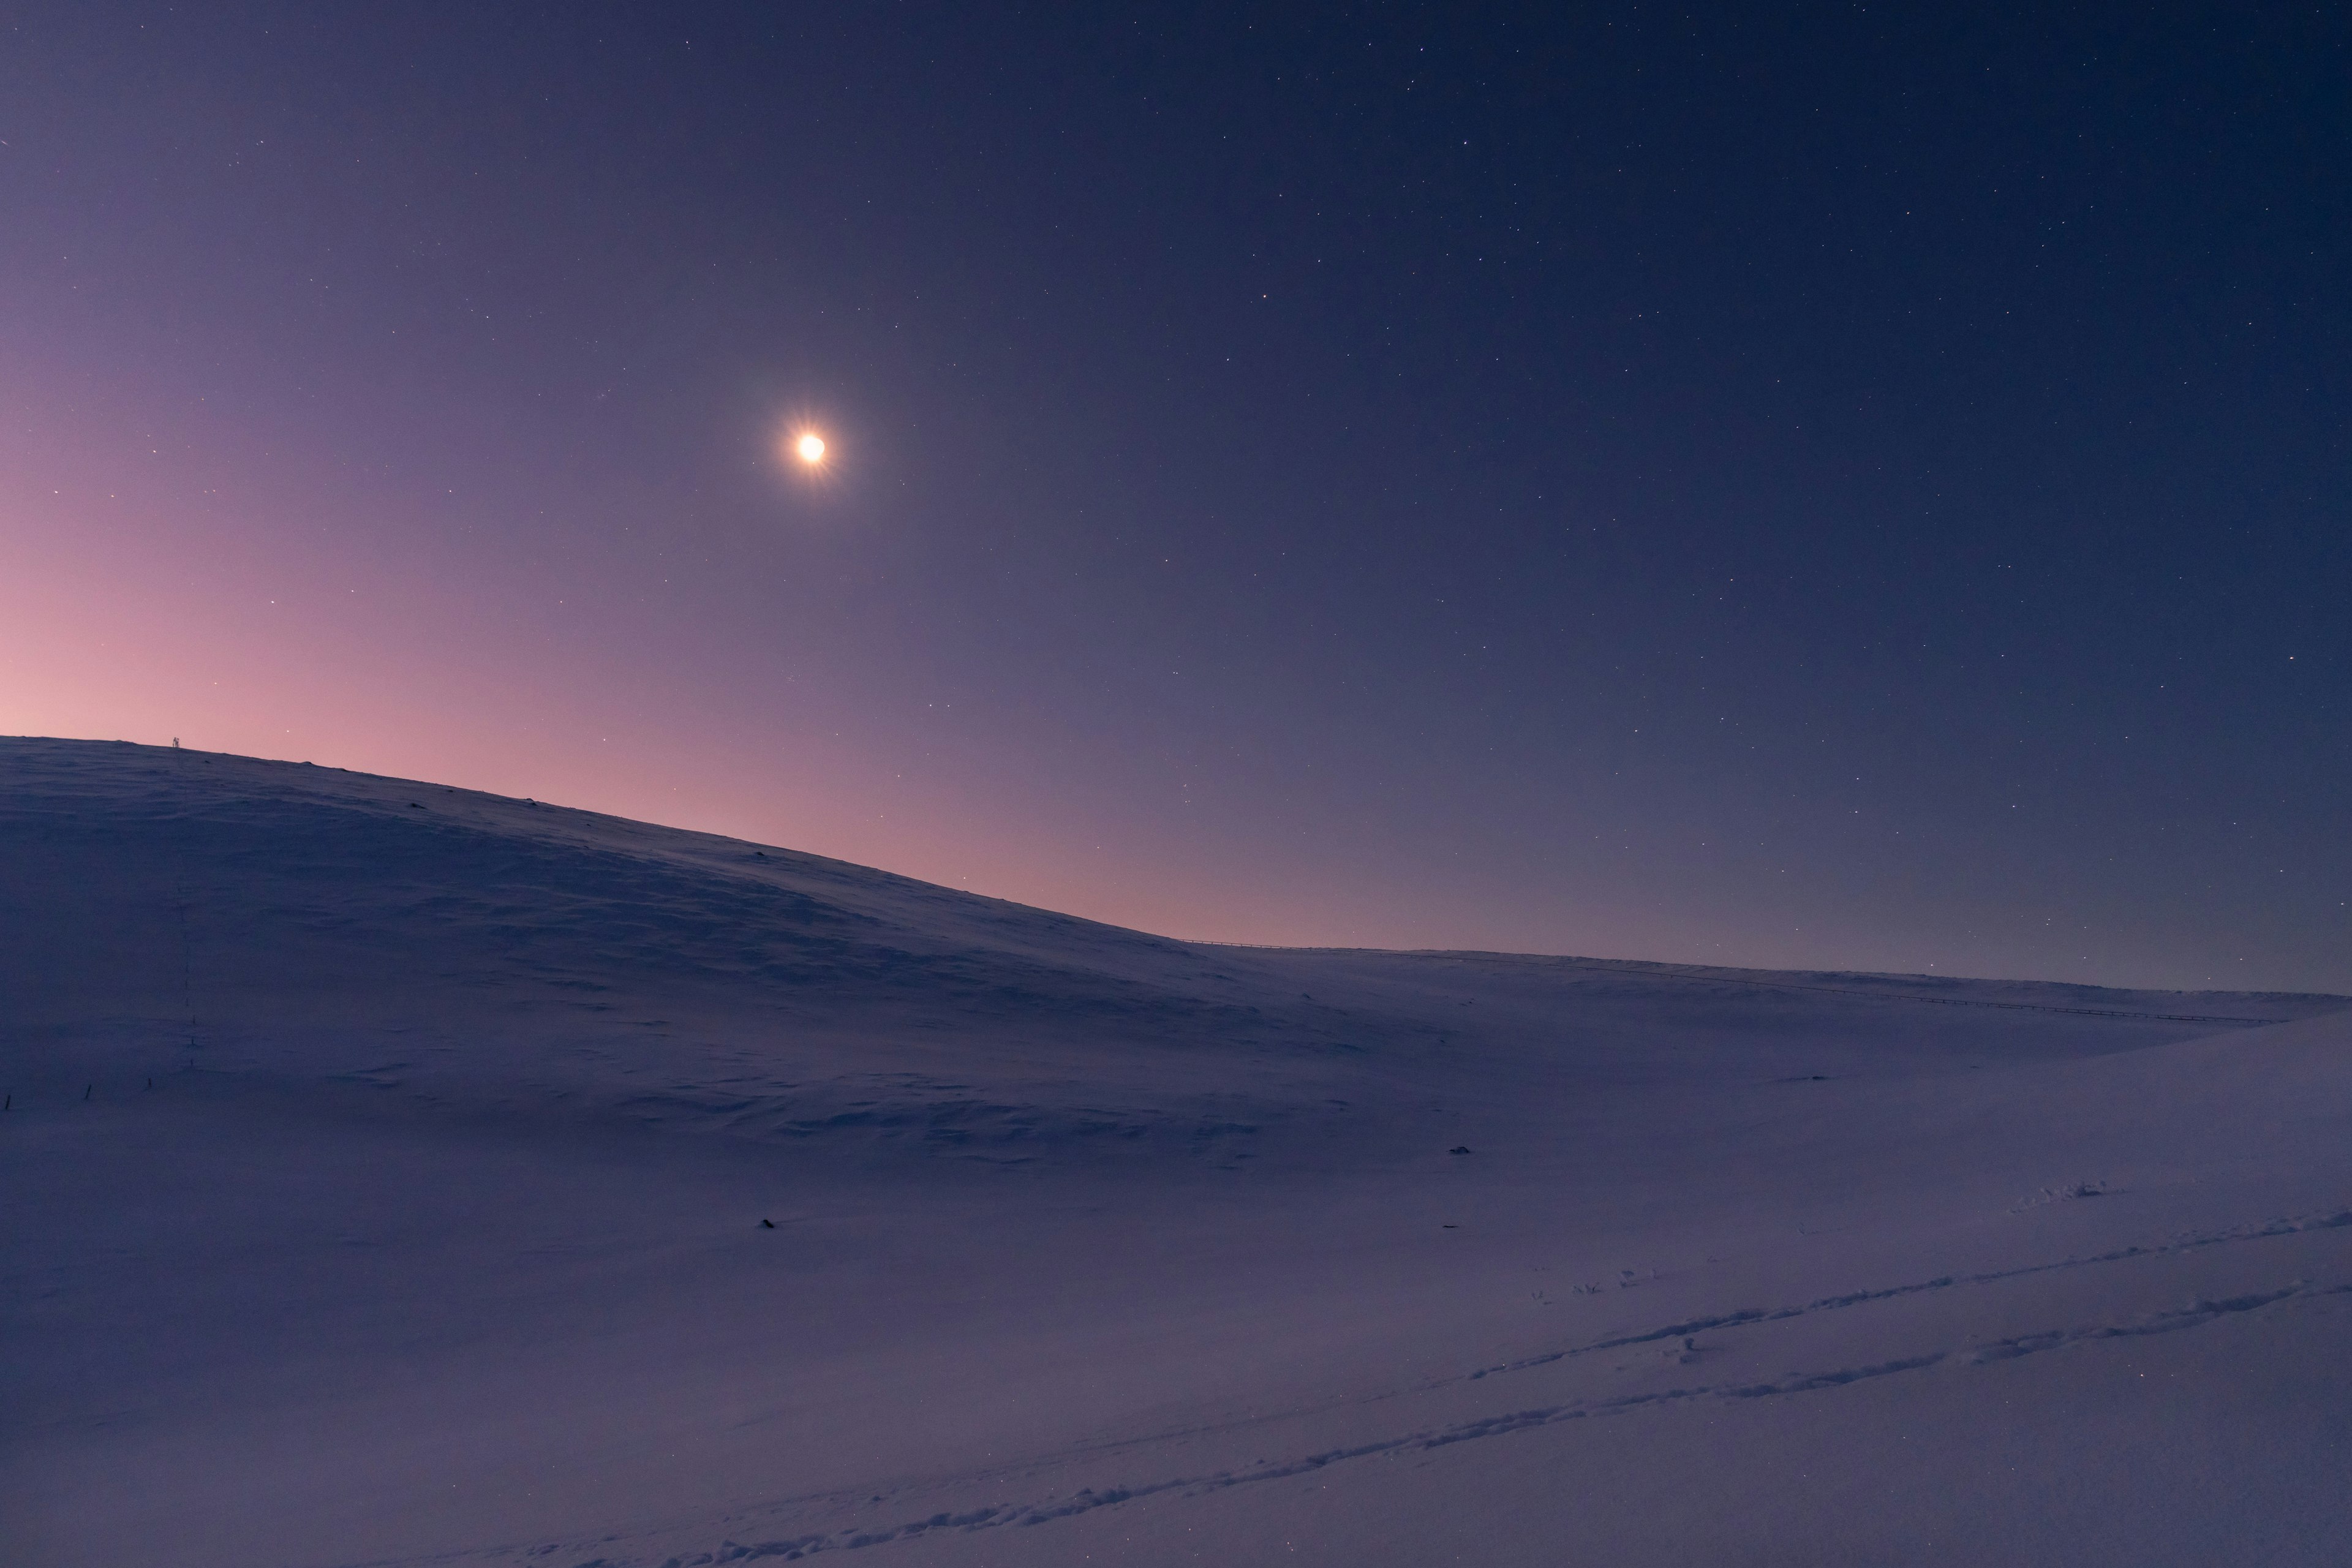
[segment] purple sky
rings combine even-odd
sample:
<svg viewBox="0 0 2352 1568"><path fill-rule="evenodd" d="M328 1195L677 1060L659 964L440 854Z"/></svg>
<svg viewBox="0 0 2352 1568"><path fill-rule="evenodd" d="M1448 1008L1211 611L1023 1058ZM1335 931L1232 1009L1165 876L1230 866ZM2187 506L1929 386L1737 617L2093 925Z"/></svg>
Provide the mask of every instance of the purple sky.
<svg viewBox="0 0 2352 1568"><path fill-rule="evenodd" d="M0 101L0 731L167 742L439 780L752 837L1171 934L1255 942L1500 948L1717 963L1947 971L2133 984L2352 990L2347 495L2346 38L2333 25L2079 16L2038 33L1842 15L1772 23L1605 7L1549 22L1440 10L1276 25L1191 6L1084 19L988 8L404 7L395 16L299 6L42 6L11 25ZM777 439L804 418L838 457L822 487L785 471Z"/></svg>

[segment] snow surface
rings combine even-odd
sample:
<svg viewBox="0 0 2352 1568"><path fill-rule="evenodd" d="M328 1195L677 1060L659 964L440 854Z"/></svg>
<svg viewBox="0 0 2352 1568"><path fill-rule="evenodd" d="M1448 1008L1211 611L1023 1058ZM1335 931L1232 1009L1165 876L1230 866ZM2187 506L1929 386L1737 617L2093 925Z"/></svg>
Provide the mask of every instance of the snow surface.
<svg viewBox="0 0 2352 1568"><path fill-rule="evenodd" d="M294 764L100 742L0 740L0 1560L21 1564L709 1563L857 1551L866 1563L2343 1563L2352 1485L2352 1002L2326 996L2136 992L1911 976L1759 973L1508 954L1249 950L1165 941L782 850L467 792Z"/></svg>

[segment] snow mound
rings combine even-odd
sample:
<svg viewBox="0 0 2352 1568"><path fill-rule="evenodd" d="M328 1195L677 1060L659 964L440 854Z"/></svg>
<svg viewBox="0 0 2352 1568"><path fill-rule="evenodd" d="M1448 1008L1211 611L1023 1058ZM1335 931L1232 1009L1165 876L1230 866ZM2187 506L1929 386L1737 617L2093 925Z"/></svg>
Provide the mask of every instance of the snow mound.
<svg viewBox="0 0 2352 1568"><path fill-rule="evenodd" d="M1517 954L1246 950L1162 940L785 850L422 784L174 749L0 740L0 1260L3 1556L30 1563L696 1564L858 1550L912 1563L1249 1561L2331 1562L2352 1371L2352 1036L2343 998L1713 969Z"/></svg>

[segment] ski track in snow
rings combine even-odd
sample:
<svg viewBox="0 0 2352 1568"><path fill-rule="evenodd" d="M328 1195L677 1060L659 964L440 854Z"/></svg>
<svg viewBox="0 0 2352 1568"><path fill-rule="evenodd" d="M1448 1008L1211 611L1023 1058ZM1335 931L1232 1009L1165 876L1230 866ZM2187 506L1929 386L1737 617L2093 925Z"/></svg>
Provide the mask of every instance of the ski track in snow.
<svg viewBox="0 0 2352 1568"><path fill-rule="evenodd" d="M2352 1281L2324 1285L2299 1279L2273 1289L2158 1310L2127 1322L2082 1324L1765 1382L1710 1384L1517 1409L1238 1469L1082 1490L1067 1496L948 1511L890 1526L850 1528L745 1542L730 1539L702 1552L666 1557L658 1568L694 1568L758 1560L795 1561L821 1553L862 1550L945 1531L967 1532L1041 1526L1138 1500L1171 1494L1198 1496L1307 1475L1351 1461L1408 1452L1423 1452L1549 1426L1701 1400L1742 1401L1822 1393L1870 1380L1938 1368L1987 1365L2076 1344L2175 1333L2298 1299L2352 1294ZM1860 1290L1777 1309L1746 1309L1696 1317L1421 1385L1416 1393L1551 1365L1571 1358L1710 1332L1742 1330L1907 1297L2112 1263L2170 1256L2311 1232L2352 1228L2352 1207L2310 1217L2277 1219L2084 1257ZM417 1568L471 1561L543 1561L580 1543L543 1542L470 1552L344 1564L338 1568ZM1146 1448L1171 1437L1198 1436L1198 1429L1122 1441L1118 1448ZM641 1560L599 1556L567 1564L567 1568L614 1568Z"/></svg>
<svg viewBox="0 0 2352 1568"><path fill-rule="evenodd" d="M1836 1310L1870 1302L2108 1263L2184 1253L2232 1243L2352 1226L2352 1208L2313 1219L2275 1221L2158 1244L2137 1245L2089 1257L1957 1276L1942 1276L1918 1282L1822 1298L1805 1305L1770 1309L1745 1309L1719 1316L1696 1319L1634 1335L1618 1337L1482 1369L1467 1374L1471 1380L1550 1364L1572 1357L1706 1331L1791 1319L1813 1313Z"/></svg>

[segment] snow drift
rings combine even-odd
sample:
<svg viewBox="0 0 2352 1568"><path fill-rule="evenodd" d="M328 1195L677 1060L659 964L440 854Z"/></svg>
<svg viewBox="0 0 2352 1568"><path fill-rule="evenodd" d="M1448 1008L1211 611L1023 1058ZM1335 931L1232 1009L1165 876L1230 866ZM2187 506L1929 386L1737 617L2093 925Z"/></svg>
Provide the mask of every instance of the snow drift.
<svg viewBox="0 0 2352 1568"><path fill-rule="evenodd" d="M114 743L0 741L0 1554L22 1563L695 1564L859 1552L866 1563L2310 1563L2338 1562L2352 1391L2352 1044L2346 999L1714 969L1501 954L1242 950L1165 941L791 852L478 794L312 767Z"/></svg>

